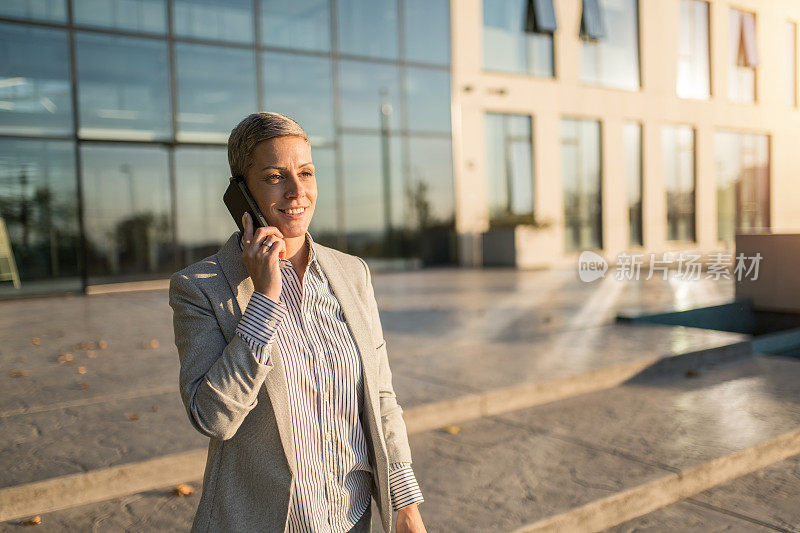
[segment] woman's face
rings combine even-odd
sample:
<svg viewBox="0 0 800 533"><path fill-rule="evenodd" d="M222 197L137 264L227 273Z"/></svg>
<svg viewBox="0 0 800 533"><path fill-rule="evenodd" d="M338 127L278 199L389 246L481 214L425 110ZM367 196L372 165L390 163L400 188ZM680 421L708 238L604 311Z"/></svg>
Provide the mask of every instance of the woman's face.
<svg viewBox="0 0 800 533"><path fill-rule="evenodd" d="M299 136L284 136L261 141L253 149L253 162L246 177L246 183L256 202L270 225L278 228L285 238L304 236L313 215L317 196L316 178L309 143ZM303 208L300 213L293 214L286 211L293 208Z"/></svg>

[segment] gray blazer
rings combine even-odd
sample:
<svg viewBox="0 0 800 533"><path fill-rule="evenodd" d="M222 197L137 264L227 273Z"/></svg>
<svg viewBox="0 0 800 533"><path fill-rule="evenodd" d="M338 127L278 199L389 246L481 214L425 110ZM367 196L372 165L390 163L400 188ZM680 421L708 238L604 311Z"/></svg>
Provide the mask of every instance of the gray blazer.
<svg viewBox="0 0 800 533"><path fill-rule="evenodd" d="M284 369L278 344L274 342L268 365L260 365L252 355L247 343L234 332L254 289L241 258L238 233L234 233L217 253L172 275L170 280L169 299L173 312L175 339L180 359L180 393L191 423L201 433L210 437L202 494L191 531L250 531L273 532L285 531L295 472L293 438ZM392 520L388 477L390 462L412 462L402 410L396 401L382 328L368 268L363 259L314 243L317 259L340 304L361 356L364 388L363 424L371 463L374 468L372 491L386 532L391 532Z"/></svg>

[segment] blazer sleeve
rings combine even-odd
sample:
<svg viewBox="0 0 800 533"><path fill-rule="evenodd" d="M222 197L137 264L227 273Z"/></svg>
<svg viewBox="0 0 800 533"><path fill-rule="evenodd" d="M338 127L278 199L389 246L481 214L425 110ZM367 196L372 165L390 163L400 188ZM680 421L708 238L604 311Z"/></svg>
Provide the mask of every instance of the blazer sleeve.
<svg viewBox="0 0 800 533"><path fill-rule="evenodd" d="M169 303L173 310L173 323L176 343L180 360L179 384L181 397L193 426L204 435L226 441L234 436L246 416L257 405L257 394L267 375L273 367L272 360L264 364L259 362L250 344L238 334L233 335L231 342L227 343L207 297L189 277L177 272L170 278Z"/></svg>
<svg viewBox="0 0 800 533"><path fill-rule="evenodd" d="M366 278L365 297L371 319L374 336L378 339L376 347L378 360L378 382L381 420L387 451L389 463L412 462L406 427L402 415L403 410L397 401L396 396L392 383L392 375L389 364L387 351L376 300L374 294L369 267L364 260L359 258L366 272Z"/></svg>

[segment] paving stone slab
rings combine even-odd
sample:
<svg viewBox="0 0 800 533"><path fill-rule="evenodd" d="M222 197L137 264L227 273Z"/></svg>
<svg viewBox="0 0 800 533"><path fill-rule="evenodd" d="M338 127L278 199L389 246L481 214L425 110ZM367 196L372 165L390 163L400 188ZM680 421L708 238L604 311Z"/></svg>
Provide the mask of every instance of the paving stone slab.
<svg viewBox="0 0 800 533"><path fill-rule="evenodd" d="M609 529L608 532L623 533L641 531L800 531L800 456L795 456L765 468L720 485L679 502Z"/></svg>
<svg viewBox="0 0 800 533"><path fill-rule="evenodd" d="M767 356L757 356L742 362L699 372L696 377L682 377L631 384L526 410L501 415L502 420L602 449L612 450L677 472L714 458L746 448L800 427L800 360Z"/></svg>
<svg viewBox="0 0 800 533"><path fill-rule="evenodd" d="M170 487L136 494L40 515L41 523L34 527L21 524L32 517L0 523L0 532L70 532L77 531L94 532L184 532L189 531L199 502L201 482L186 483L196 490L194 494L184 497L176 496Z"/></svg>
<svg viewBox="0 0 800 533"><path fill-rule="evenodd" d="M207 447L209 439L192 428L177 391L158 395L30 414L0 419L0 487L7 487L144 460L165 455Z"/></svg>

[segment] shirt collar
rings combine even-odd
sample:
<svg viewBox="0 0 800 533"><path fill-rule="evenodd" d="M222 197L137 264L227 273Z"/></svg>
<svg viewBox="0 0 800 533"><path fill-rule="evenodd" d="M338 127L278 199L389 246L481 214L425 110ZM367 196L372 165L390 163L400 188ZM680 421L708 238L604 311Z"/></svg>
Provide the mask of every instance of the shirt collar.
<svg viewBox="0 0 800 533"><path fill-rule="evenodd" d="M321 268L317 260L317 256L315 248L316 244L308 230L305 234L309 247L309 268L314 268L317 272L321 272ZM291 263L288 259L279 259L279 263L281 267L290 267ZM243 249L243 235L240 231L238 241L241 249Z"/></svg>

